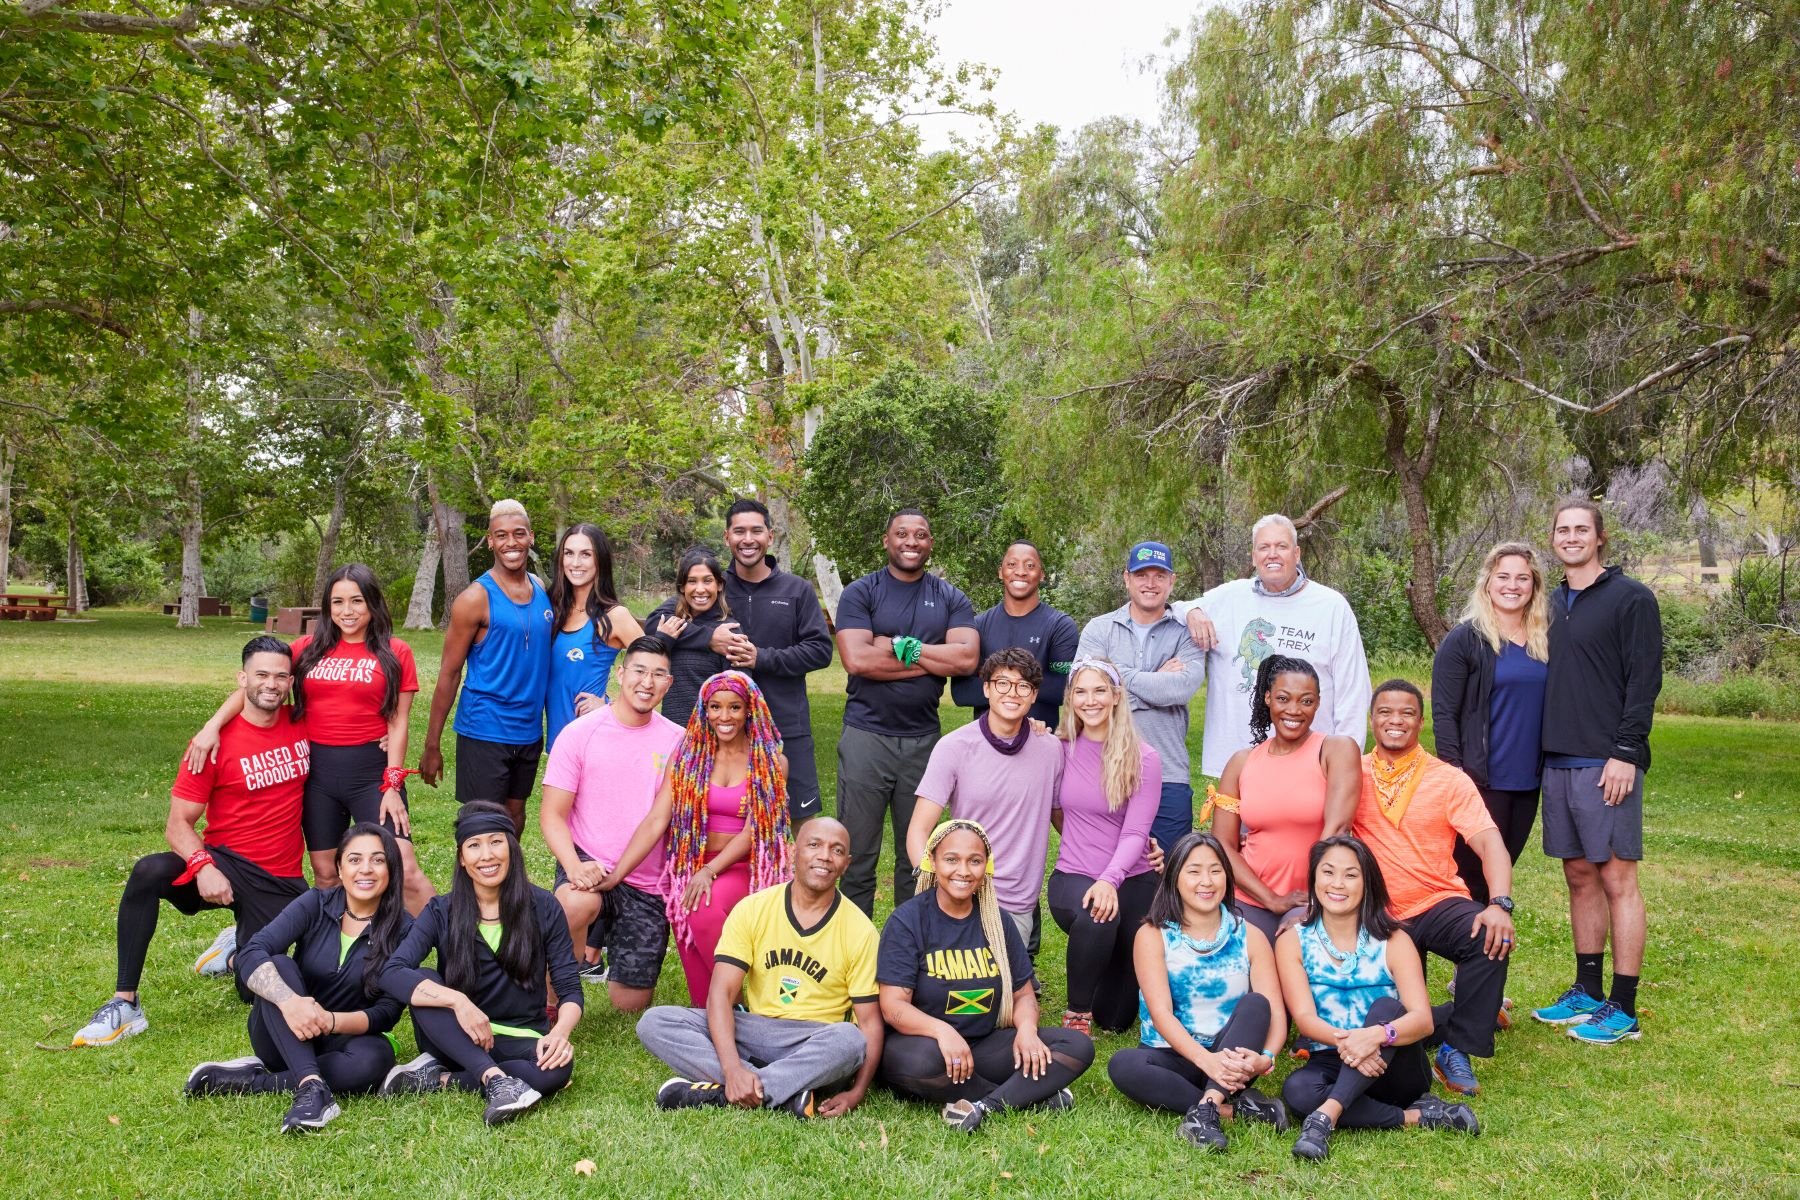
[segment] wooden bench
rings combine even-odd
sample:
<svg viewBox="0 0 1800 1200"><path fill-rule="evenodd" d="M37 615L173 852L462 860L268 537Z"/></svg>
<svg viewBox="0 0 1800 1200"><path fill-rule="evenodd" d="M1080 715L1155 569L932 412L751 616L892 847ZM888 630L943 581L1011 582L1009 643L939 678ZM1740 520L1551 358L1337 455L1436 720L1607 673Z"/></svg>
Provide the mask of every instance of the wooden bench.
<svg viewBox="0 0 1800 1200"><path fill-rule="evenodd" d="M214 597L200 597L198 601L198 616L203 617L230 617L232 613L231 606ZM163 604L163 615L178 615L180 611L180 603Z"/></svg>
<svg viewBox="0 0 1800 1200"><path fill-rule="evenodd" d="M313 633L323 611L317 606L279 607L265 622L265 633L293 636Z"/></svg>
<svg viewBox="0 0 1800 1200"><path fill-rule="evenodd" d="M78 610L69 603L66 595L0 593L0 620L54 621L59 613L65 611L73 614Z"/></svg>

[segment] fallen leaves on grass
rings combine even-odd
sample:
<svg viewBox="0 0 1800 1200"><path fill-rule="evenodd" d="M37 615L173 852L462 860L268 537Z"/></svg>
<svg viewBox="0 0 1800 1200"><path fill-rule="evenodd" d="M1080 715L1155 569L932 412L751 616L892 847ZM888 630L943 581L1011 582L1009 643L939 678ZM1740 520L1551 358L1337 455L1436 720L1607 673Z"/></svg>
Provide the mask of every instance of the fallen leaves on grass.
<svg viewBox="0 0 1800 1200"><path fill-rule="evenodd" d="M574 1164L574 1172L579 1176L587 1177L593 1175L596 1170L596 1165L594 1161L590 1159L582 1159Z"/></svg>

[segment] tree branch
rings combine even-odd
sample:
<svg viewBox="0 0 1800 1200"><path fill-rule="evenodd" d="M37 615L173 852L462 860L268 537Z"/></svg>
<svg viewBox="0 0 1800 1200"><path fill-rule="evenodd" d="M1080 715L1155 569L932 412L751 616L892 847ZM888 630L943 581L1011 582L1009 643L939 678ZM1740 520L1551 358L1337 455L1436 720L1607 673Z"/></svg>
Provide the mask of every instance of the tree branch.
<svg viewBox="0 0 1800 1200"><path fill-rule="evenodd" d="M0 315L15 313L57 312L74 317L104 331L110 332L128 340L133 336L129 328L102 311L96 311L75 302L51 298L35 298L15 301L0 300Z"/></svg>
<svg viewBox="0 0 1800 1200"><path fill-rule="evenodd" d="M1602 415L1646 389L1670 377L1686 372L1722 356L1730 349L1749 344L1753 340L1748 334L1736 334L1718 340L1656 370L1596 405L1588 406L1568 400L1521 377L1495 367L1484 359L1472 345L1461 342L1461 347L1476 364L1486 372L1517 385L1538 396L1570 410L1587 415Z"/></svg>
<svg viewBox="0 0 1800 1200"><path fill-rule="evenodd" d="M1326 510L1349 494L1351 487L1347 484L1342 484L1328 492L1298 517L1292 519L1296 532L1302 532L1318 521Z"/></svg>

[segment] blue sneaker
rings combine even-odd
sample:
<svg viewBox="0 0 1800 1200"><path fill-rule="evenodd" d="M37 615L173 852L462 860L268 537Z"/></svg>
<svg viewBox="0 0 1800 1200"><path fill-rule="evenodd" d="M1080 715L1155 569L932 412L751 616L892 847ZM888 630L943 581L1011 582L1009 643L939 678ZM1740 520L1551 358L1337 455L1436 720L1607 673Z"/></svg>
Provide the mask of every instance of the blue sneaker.
<svg viewBox="0 0 1800 1200"><path fill-rule="evenodd" d="M1437 1079L1447 1090L1460 1095L1473 1096L1479 1093L1479 1086L1467 1054L1444 1042L1439 1046L1433 1061L1433 1071Z"/></svg>
<svg viewBox="0 0 1800 1200"><path fill-rule="evenodd" d="M1642 1037L1639 1022L1609 1000L1600 1005L1586 1021L1569 1029L1568 1036L1580 1042L1601 1045L1609 1045L1625 1040L1634 1040Z"/></svg>
<svg viewBox="0 0 1800 1200"><path fill-rule="evenodd" d="M1603 1002L1593 997L1577 984L1569 988L1550 1006L1534 1009L1532 1015L1536 1021L1553 1025L1569 1025L1585 1021L1601 1008Z"/></svg>

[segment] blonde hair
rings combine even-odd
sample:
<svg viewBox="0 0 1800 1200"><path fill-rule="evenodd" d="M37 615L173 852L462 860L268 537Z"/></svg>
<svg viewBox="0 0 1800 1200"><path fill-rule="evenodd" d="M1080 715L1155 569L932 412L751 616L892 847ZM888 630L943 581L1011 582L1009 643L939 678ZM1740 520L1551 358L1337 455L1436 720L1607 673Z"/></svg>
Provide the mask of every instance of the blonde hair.
<svg viewBox="0 0 1800 1200"><path fill-rule="evenodd" d="M1117 813L1141 784L1142 764L1141 740L1135 729L1126 689L1111 678L1106 669L1113 664L1102 659L1091 659L1076 666L1068 681L1068 687L1072 688L1078 675L1091 671L1102 676L1115 695L1111 715L1103 741L1101 779L1109 810ZM1072 744L1082 735L1085 724L1068 701L1065 688L1065 703L1057 735Z"/></svg>
<svg viewBox="0 0 1800 1200"><path fill-rule="evenodd" d="M1492 547L1484 558L1462 617L1490 646L1497 655L1504 649L1497 615L1487 588L1499 562L1506 557L1521 557L1527 562L1532 578L1532 595L1524 615L1527 654L1532 658L1546 663L1548 659L1548 602L1543 571L1535 550L1523 542L1503 542Z"/></svg>
<svg viewBox="0 0 1800 1200"><path fill-rule="evenodd" d="M505 516L515 516L525 520L529 523L529 517L523 505L515 499L507 498L496 501L490 508L489 519L490 523L495 519Z"/></svg>
<svg viewBox="0 0 1800 1200"><path fill-rule="evenodd" d="M1000 983L997 1011L997 1027L1005 1028L1013 1026L1013 978L1003 923L1005 919L999 907L993 885L993 858L991 841L983 826L972 820L954 818L937 826L927 839L915 894L920 894L936 885L934 856L936 848L949 833L960 830L972 832L980 839L987 858L987 865L976 891L975 903L984 933L998 968Z"/></svg>

